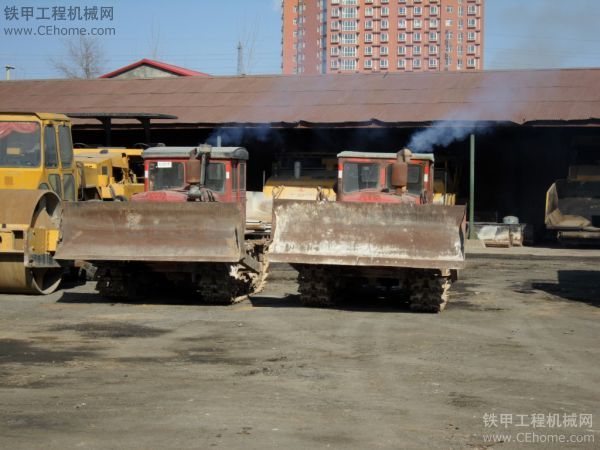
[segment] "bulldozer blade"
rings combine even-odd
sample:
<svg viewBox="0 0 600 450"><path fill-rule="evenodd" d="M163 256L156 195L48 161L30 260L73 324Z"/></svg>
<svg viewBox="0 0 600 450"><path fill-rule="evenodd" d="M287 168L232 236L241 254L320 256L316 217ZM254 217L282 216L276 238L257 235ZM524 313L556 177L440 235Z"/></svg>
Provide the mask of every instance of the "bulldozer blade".
<svg viewBox="0 0 600 450"><path fill-rule="evenodd" d="M458 269L464 266L464 230L465 210L462 206L425 205L366 203L317 202L290 200L276 200L274 204L272 242L269 251L269 262L305 264L394 267L436 269Z"/></svg>
<svg viewBox="0 0 600 450"><path fill-rule="evenodd" d="M555 182L550 188L547 193L546 206L546 225L548 229L563 230L579 230L600 233L600 181L584 181L566 180L562 179Z"/></svg>
<svg viewBox="0 0 600 450"><path fill-rule="evenodd" d="M59 260L114 261L175 262L238 262L243 252L244 233L243 216L236 204L212 202L82 202L64 204L61 225L61 237L55 256Z"/></svg>

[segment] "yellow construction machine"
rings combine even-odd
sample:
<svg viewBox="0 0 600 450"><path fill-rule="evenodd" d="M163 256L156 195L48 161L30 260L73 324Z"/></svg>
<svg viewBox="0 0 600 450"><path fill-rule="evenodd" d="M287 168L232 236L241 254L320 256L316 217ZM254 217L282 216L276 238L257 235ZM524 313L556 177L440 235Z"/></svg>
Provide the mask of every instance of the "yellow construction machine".
<svg viewBox="0 0 600 450"><path fill-rule="evenodd" d="M547 230L555 234L558 241L562 243L575 244L592 244L597 245L600 241L600 143L595 139L580 138L575 140L574 145L573 160L569 167L567 179L558 179L549 187L546 196L545 222Z"/></svg>
<svg viewBox="0 0 600 450"><path fill-rule="evenodd" d="M53 292L59 285L64 269L53 257L59 236L59 225L62 201L73 202L80 200L122 200L144 190L143 179L134 174L128 165L141 158L142 149L87 148L73 150L70 119L66 115L51 113L0 113L0 292L46 294Z"/></svg>
<svg viewBox="0 0 600 450"><path fill-rule="evenodd" d="M51 293L58 287L63 270L52 256L57 244L61 201L77 201L77 171L73 153L70 120L63 114L33 113L1 113L0 118L0 291L20 293Z"/></svg>
<svg viewBox="0 0 600 450"><path fill-rule="evenodd" d="M336 197L335 186L337 182L337 159L334 154L301 152L303 153L287 153L278 156L277 161L273 166L273 174L266 182L263 188L263 192L266 197L277 199L313 200L319 197L334 201Z"/></svg>
<svg viewBox="0 0 600 450"><path fill-rule="evenodd" d="M78 174L80 182L80 200L117 200L121 201L130 199L133 195L144 191L142 149L110 148L86 148L74 148L74 153L78 168ZM135 167L140 167L142 172L134 170Z"/></svg>

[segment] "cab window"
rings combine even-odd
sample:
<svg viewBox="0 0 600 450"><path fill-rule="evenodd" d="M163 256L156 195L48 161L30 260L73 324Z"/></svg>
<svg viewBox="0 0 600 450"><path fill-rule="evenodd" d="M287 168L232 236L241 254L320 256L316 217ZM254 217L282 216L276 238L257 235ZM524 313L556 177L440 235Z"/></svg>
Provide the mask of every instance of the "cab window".
<svg viewBox="0 0 600 450"><path fill-rule="evenodd" d="M408 168L407 191L412 194L419 195L423 192L423 166L419 164L409 164ZM387 168L386 175L386 187L390 190L394 189L391 183L393 166L391 163Z"/></svg>
<svg viewBox="0 0 600 450"><path fill-rule="evenodd" d="M184 163L180 162L162 161L149 162L149 190L154 191L166 190L180 188L184 188L185 180Z"/></svg>
<svg viewBox="0 0 600 450"><path fill-rule="evenodd" d="M44 130L44 151L45 167L50 168L54 168L58 167L58 161L56 141L56 135L55 130L53 126L47 126Z"/></svg>
<svg viewBox="0 0 600 450"><path fill-rule="evenodd" d="M343 167L343 188L345 193L349 193L369 189L376 189L379 185L379 165L372 163L360 163L346 162Z"/></svg>
<svg viewBox="0 0 600 450"><path fill-rule="evenodd" d="M240 166L241 165L233 163L235 164L232 164L232 172L231 170L232 176L232 189L235 193L238 189L238 170L240 170Z"/></svg>
<svg viewBox="0 0 600 450"><path fill-rule="evenodd" d="M206 177L206 182L205 180L206 187L213 191L223 193L225 185L225 163L217 163L211 162L207 164Z"/></svg>
<svg viewBox="0 0 600 450"><path fill-rule="evenodd" d="M69 168L72 166L73 158L73 153L71 133L68 126L63 125L59 127L59 143L61 162L63 168Z"/></svg>
<svg viewBox="0 0 600 450"><path fill-rule="evenodd" d="M240 190L245 192L246 188L246 163L241 163L239 164L240 176Z"/></svg>
<svg viewBox="0 0 600 450"><path fill-rule="evenodd" d="M40 125L35 122L7 122L0 122L0 167L39 167L41 160L41 150L40 146L41 138Z"/></svg>

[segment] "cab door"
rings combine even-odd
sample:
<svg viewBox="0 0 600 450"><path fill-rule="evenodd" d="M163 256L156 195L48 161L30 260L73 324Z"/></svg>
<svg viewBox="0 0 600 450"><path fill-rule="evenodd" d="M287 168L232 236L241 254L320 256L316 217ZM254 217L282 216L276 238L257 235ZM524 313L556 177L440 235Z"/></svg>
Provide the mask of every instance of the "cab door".
<svg viewBox="0 0 600 450"><path fill-rule="evenodd" d="M44 172L45 170L47 184L62 200L71 201L75 201L76 195L75 165L73 159L73 153L70 127L66 124L62 122L50 122L44 127L43 140Z"/></svg>
<svg viewBox="0 0 600 450"><path fill-rule="evenodd" d="M43 140L43 149L44 169L46 181L48 186L52 190L62 199L63 197L63 183L61 175L60 163L58 153L57 130L53 123L47 123L44 127L42 142Z"/></svg>
<svg viewBox="0 0 600 450"><path fill-rule="evenodd" d="M65 123L60 123L56 125L57 130L59 157L61 169L62 181L63 199L67 201L75 201L77 196L77 185L76 174L77 168L74 160L71 130L70 126Z"/></svg>

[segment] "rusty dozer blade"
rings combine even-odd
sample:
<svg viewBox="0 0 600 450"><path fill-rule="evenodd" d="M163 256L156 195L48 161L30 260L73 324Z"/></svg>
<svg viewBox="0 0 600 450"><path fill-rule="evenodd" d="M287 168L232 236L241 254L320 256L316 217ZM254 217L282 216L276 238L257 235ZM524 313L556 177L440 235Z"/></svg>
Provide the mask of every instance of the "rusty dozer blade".
<svg viewBox="0 0 600 450"><path fill-rule="evenodd" d="M458 269L464 265L464 230L465 208L460 206L328 202L324 203L289 200L278 200L274 202L272 242L269 255L270 262L284 262L289 263L417 268L446 269Z"/></svg>
<svg viewBox="0 0 600 450"><path fill-rule="evenodd" d="M64 204L61 225L61 238L54 258L68 260L105 261L186 262L238 262L241 258L244 243L243 216L236 204L213 202L84 202Z"/></svg>

